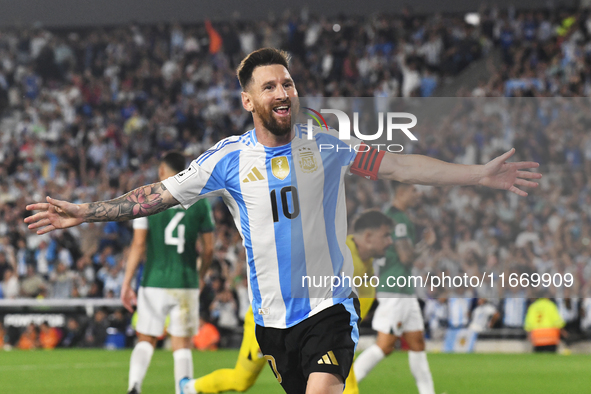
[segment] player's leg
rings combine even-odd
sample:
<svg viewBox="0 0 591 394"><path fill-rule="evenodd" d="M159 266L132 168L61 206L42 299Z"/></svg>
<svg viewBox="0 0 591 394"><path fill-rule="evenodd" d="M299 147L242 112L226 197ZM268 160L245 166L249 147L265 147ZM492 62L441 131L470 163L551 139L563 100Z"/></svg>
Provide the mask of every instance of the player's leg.
<svg viewBox="0 0 591 394"><path fill-rule="evenodd" d="M412 298L405 301L407 305L404 326L405 331L403 336L409 347L409 353L408 351L410 369L414 377L420 394L435 394L434 385L425 350L424 331L424 324L419 304L416 298Z"/></svg>
<svg viewBox="0 0 591 394"><path fill-rule="evenodd" d="M394 348L397 336L402 335L402 316L400 306L400 298L380 298L379 303L374 315L372 322L372 328L378 332L376 343L368 348L357 357L354 366L354 371L358 382L362 381L367 375L381 360L392 352Z"/></svg>
<svg viewBox="0 0 591 394"><path fill-rule="evenodd" d="M255 334L255 326L253 312L250 306L245 317L243 339L236 364L233 369L221 369L213 372L194 381L194 386L197 393L217 393L232 390L241 392L249 389L255 382L267 361L262 357Z"/></svg>
<svg viewBox="0 0 591 394"><path fill-rule="evenodd" d="M325 373L321 372L315 372L310 374L308 378L306 390L305 394L339 394L343 393L343 377L336 374Z"/></svg>
<svg viewBox="0 0 591 394"><path fill-rule="evenodd" d="M128 381L128 393L136 394L141 392L141 387L152 357L157 340L155 336L150 336L138 333L137 333L138 341L133 350L130 359L130 365Z"/></svg>
<svg viewBox="0 0 591 394"><path fill-rule="evenodd" d="M255 329L257 342L259 343L264 358L271 368L277 380L282 386L285 392L289 394L301 394L305 392L306 384L305 378L298 363L299 355L299 351L296 346L290 346L287 340L297 326L285 329L278 329L256 325Z"/></svg>
<svg viewBox="0 0 591 394"><path fill-rule="evenodd" d="M298 342L302 344L301 349L301 364L304 375L307 379L306 394L337 393L342 393L344 384L351 370L354 353L359 336L358 324L359 320L359 299L348 299L344 303L336 305L321 312L317 315L312 317L308 323L308 327L296 328L300 331Z"/></svg>
<svg viewBox="0 0 591 394"><path fill-rule="evenodd" d="M176 394L181 394L180 381L185 378L193 379L193 362L191 348L191 338L197 330L198 324L199 296L199 291L196 289L171 289L166 291L171 299L170 322L167 331L171 334L174 365L174 382Z"/></svg>
<svg viewBox="0 0 591 394"><path fill-rule="evenodd" d="M342 394L359 394L359 389L357 380L354 371L354 365L350 370L349 375L346 380L345 384L345 388ZM360 306L360 321L363 321L369 312L374 301L374 298L359 298Z"/></svg>
<svg viewBox="0 0 591 394"><path fill-rule="evenodd" d="M155 346L157 342L157 337L163 333L166 316L163 310L162 298L158 294L160 289L140 287L138 293L138 300L137 309L138 317L136 327L138 341L133 350L131 356L128 383L128 393L140 393L143 381L151 361Z"/></svg>
<svg viewBox="0 0 591 394"><path fill-rule="evenodd" d="M378 331L376 342L360 354L355 361L354 368L356 378L358 382L361 382L374 367L383 359L388 355L393 352L397 336Z"/></svg>

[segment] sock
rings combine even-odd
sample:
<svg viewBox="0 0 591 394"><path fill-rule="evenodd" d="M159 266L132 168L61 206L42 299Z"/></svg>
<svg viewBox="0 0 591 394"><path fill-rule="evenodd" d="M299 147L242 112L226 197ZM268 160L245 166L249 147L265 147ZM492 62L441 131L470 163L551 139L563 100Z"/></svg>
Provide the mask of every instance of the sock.
<svg viewBox="0 0 591 394"><path fill-rule="evenodd" d="M196 389L196 380L194 379L192 379L188 381L183 388L183 394L198 394L197 390Z"/></svg>
<svg viewBox="0 0 591 394"><path fill-rule="evenodd" d="M358 356L354 363L354 372L357 379L357 382L361 382L365 377L385 356L383 352L380 347L375 344L367 349Z"/></svg>
<svg viewBox="0 0 591 394"><path fill-rule="evenodd" d="M174 370L175 386L176 394L180 394L180 388L179 383L182 378L187 377L191 379L193 378L193 365L192 354L190 349L180 349L173 352L174 364Z"/></svg>
<svg viewBox="0 0 591 394"><path fill-rule="evenodd" d="M413 351L408 351L409 358L409 362L411 371L415 379L419 393L422 394L433 394L435 393L433 381L428 362L426 352L424 351L417 352Z"/></svg>
<svg viewBox="0 0 591 394"><path fill-rule="evenodd" d="M149 342L143 341L139 341L135 346L131 354L129 374L128 387L128 391L133 389L135 387L140 393L143 380L145 376L151 360L154 350L153 346Z"/></svg>

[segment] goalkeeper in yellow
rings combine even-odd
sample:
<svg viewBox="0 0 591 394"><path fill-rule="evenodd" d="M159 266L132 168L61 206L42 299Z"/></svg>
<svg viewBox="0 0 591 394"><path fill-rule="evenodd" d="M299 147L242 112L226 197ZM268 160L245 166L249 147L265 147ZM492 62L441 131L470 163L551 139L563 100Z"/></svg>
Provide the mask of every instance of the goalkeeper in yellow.
<svg viewBox="0 0 591 394"><path fill-rule="evenodd" d="M370 279L373 275L373 259L384 256L386 250L393 242L391 237L392 227L392 222L390 218L378 211L371 210L363 213L356 220L353 227L353 234L349 235L346 242L352 254L354 265L354 284L362 284L357 288L360 304L360 315L362 319L367 315L375 298L375 289L370 284ZM236 364L233 369L220 369L198 379L192 381L197 393L218 393L231 390L243 392L249 389L255 382L266 362L262 356L255 335L255 324L252 310L250 307L245 318L243 339ZM346 381L344 394L355 394L359 392L352 368Z"/></svg>

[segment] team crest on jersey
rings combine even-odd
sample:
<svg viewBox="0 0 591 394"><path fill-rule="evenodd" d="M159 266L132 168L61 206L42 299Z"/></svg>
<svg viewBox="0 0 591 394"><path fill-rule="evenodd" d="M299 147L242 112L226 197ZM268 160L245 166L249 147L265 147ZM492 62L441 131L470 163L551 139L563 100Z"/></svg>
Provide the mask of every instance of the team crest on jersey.
<svg viewBox="0 0 591 394"><path fill-rule="evenodd" d="M290 171L289 162L286 156L279 156L281 157L272 158L271 163L272 170L272 174L278 179L283 180L289 175Z"/></svg>
<svg viewBox="0 0 591 394"><path fill-rule="evenodd" d="M308 148L301 148L299 154L299 164L302 172L307 173L312 173L318 169L316 158L313 152Z"/></svg>

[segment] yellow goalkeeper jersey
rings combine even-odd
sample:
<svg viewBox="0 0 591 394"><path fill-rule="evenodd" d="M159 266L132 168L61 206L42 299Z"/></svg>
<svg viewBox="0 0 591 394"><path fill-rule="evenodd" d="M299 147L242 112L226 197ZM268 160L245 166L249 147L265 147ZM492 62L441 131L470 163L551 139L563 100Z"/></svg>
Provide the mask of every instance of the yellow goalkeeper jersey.
<svg viewBox="0 0 591 394"><path fill-rule="evenodd" d="M374 275L373 266L373 258L370 258L364 261L360 258L357 247L353 239L353 235L349 235L347 238L346 243L352 253L354 268L354 276L363 278L364 274L367 274L367 283L362 283L362 286L357 288L359 297L360 299L367 298L374 299L377 291L369 283L369 278Z"/></svg>

